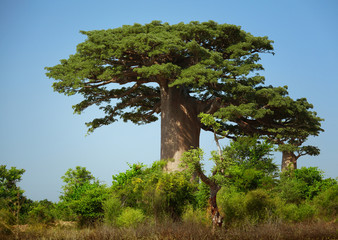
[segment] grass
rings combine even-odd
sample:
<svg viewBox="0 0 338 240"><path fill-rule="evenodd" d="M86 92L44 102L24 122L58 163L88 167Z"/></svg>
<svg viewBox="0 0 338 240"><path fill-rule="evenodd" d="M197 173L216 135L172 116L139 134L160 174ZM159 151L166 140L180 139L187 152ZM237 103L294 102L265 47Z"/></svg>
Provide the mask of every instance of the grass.
<svg viewBox="0 0 338 240"><path fill-rule="evenodd" d="M119 239L133 240L140 239L159 240L186 239L200 239L211 240L215 239L236 240L242 240L269 239L273 240L292 239L338 239L338 225L335 221L330 223L324 222L314 222L289 224L279 223L262 224L257 226L249 225L241 228L219 229L214 231L209 227L202 224L183 222L168 222L157 225L145 224L136 227L124 228L112 227L101 225L91 228L78 229L73 226L61 226L31 225L15 229L12 235L0 234L0 239L6 239L10 240L19 239L26 240L45 239L52 240L56 239L71 240L94 240L98 239L102 240Z"/></svg>

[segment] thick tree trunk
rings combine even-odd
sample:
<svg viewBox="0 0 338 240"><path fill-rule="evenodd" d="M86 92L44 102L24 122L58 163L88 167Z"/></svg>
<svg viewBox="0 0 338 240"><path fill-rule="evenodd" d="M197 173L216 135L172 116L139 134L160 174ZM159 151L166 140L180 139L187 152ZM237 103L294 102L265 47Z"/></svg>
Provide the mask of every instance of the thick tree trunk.
<svg viewBox="0 0 338 240"><path fill-rule="evenodd" d="M170 172L180 170L180 159L183 153L192 147L195 148L199 147L200 127L200 123L198 117L198 107L195 101L186 93L185 93L183 88L169 87L165 83L161 87L161 159L170 160L167 165L166 170Z"/></svg>
<svg viewBox="0 0 338 240"><path fill-rule="evenodd" d="M297 169L297 159L296 155L292 152L283 151L282 156L282 163L281 170L284 171L290 169Z"/></svg>

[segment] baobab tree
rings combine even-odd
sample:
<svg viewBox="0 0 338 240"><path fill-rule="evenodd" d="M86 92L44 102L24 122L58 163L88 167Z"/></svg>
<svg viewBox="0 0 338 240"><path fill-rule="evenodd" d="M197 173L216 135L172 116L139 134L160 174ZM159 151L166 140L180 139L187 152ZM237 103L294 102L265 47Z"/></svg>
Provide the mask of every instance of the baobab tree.
<svg viewBox="0 0 338 240"><path fill-rule="evenodd" d="M257 91L273 91L275 95L270 98L284 97L279 93L280 88L263 87L264 77L257 73L264 68L258 62L262 53L273 53L272 41L265 37L256 37L244 31L238 26L213 22L192 22L188 24L181 23L172 25L158 21L143 25L139 24L127 25L118 28L105 30L81 31L81 33L87 35L87 39L78 45L76 53L61 61L58 65L51 67L46 67L48 77L55 79L53 86L54 90L69 96L79 94L83 96L84 100L73 106L74 112L79 114L92 105L98 105L105 115L101 118L96 118L87 124L89 133L99 127L113 123L120 118L125 121L130 121L136 124L147 124L161 119L161 159L174 159L167 164L167 171L178 170L181 156L187 149L199 147L199 138L201 129L210 130L210 128L203 125L198 117L199 113L215 114L223 109L231 109L240 111L244 107L249 107L247 100L240 97L244 94L257 96ZM245 129L243 126L234 126L230 124L227 130L234 134ZM269 113L269 106L262 106L260 119ZM241 119L240 114L233 114L237 121L232 121L236 125ZM250 105L254 108L261 107L257 105Z"/></svg>

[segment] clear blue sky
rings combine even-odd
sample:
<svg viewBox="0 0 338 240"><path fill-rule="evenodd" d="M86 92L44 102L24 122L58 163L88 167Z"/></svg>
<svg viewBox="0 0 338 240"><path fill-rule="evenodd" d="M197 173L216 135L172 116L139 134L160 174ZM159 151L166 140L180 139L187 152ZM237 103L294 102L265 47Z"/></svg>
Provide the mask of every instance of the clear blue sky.
<svg viewBox="0 0 338 240"><path fill-rule="evenodd" d="M216 0L202 1L198 0L146 1L116 1L60 0L56 1L36 0L27 1L11 0L0 0L0 82L0 164L26 169L21 185L28 197L34 200L48 199L56 202L61 191L61 177L68 169L79 165L85 167L102 181L110 184L112 175L127 169L127 163L143 162L147 165L160 158L160 123L141 126L120 122L100 129L85 138L86 131L85 122L100 114L97 109L90 109L82 115L74 115L71 106L79 101L80 97L67 97L54 92L51 87L52 81L46 77L44 67L57 65L60 59L66 58L75 51L76 45L85 39L78 31L113 28L128 24L139 23L143 24L156 20L171 23L214 20L219 23L229 23L241 26L245 30L259 36L266 36L275 41L275 55L265 55L262 60L267 84L289 86L290 95L294 98L305 97L312 103L319 116L326 119L322 127L326 130L318 137L310 139L309 143L319 146L322 154L317 157L304 157L299 159L299 166L316 166L325 171L327 177L337 177L338 93L338 78L336 72L338 68L338 2L334 0L321 1L305 0L296 1L246 0L238 1ZM201 137L201 145L207 153L216 148L209 133L203 133ZM276 154L276 162L280 163L281 154Z"/></svg>

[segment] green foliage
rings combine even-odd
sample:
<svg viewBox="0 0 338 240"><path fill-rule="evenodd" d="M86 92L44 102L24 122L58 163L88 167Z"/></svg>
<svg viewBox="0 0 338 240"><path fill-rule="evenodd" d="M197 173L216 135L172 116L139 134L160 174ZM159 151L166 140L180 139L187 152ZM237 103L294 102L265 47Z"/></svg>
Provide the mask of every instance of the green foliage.
<svg viewBox="0 0 338 240"><path fill-rule="evenodd" d="M40 224L38 223L49 224L54 223L55 219L56 219L55 216L54 204L48 201L49 200L44 200L42 201L41 201L34 207L32 209L28 214L28 222L32 224Z"/></svg>
<svg viewBox="0 0 338 240"><path fill-rule="evenodd" d="M278 194L285 202L289 203L300 204L306 198L305 195L306 189L307 187L305 183L296 179L285 179L283 178L280 183L276 189L276 191L280 194Z"/></svg>
<svg viewBox="0 0 338 240"><path fill-rule="evenodd" d="M105 185L101 185L97 183L91 184L87 183L78 188L77 188L72 197L70 201L68 201L68 205L71 209L79 218L81 224L92 223L97 220L103 218L103 203L107 200L110 195L110 191Z"/></svg>
<svg viewBox="0 0 338 240"><path fill-rule="evenodd" d="M286 136L285 132L290 133L294 126L299 120L319 120L314 118L312 112L302 115L295 119L295 113L303 112L312 107L303 99L293 101L290 97L286 97L287 91L286 87L261 86L264 82L264 77L258 75L257 71L262 70L262 65L258 63L261 53L268 53L273 51L272 41L265 37L256 37L244 31L238 26L213 22L192 22L187 24L181 23L172 25L155 21L145 25L135 24L131 26L125 25L119 28L95 31L82 31L81 33L87 36L86 40L78 45L76 53L53 67L46 67L48 77L56 79L53 85L54 90L65 95L82 94L85 100L74 106L74 112L81 113L89 106L98 105L106 115L87 124L90 132L101 126L113 123L119 117L125 121L141 124L156 121L161 108L155 108L161 101L161 92L159 86L150 86L146 84L153 82L168 86L186 89L185 93L196 98L196 104L205 106L210 105L210 99L222 99L215 115L222 124L222 131L226 130L235 135L239 132L246 132L246 128L237 124L239 118L246 123L251 119L260 119L260 123L264 123L266 132L273 136L279 135ZM274 132L275 124L289 117L293 117L289 124ZM110 87L111 84L125 85L134 82L133 86L118 88ZM249 122L252 126L251 130L259 128L259 124ZM229 120L237 126L224 124ZM140 96L147 96L146 100ZM317 127L313 132L319 131ZM308 119L304 116L313 117Z"/></svg>
<svg viewBox="0 0 338 240"><path fill-rule="evenodd" d="M272 200L266 190L261 189L257 189L247 193L244 200L244 204L246 211L247 215L251 217L250 218L256 222L259 221L264 221L270 215L274 208L274 205Z"/></svg>
<svg viewBox="0 0 338 240"><path fill-rule="evenodd" d="M194 198L195 200L193 204L195 207L196 208L202 209L206 209L208 204L208 201L210 197L210 188L204 183L202 182L198 184L198 186L197 190L194 194Z"/></svg>
<svg viewBox="0 0 338 240"><path fill-rule="evenodd" d="M323 179L323 173L316 167L311 167L307 168L303 167L295 170L290 170L282 173L280 182L276 190L279 194L286 202L298 204L307 199L311 200L321 192L327 189L332 186L337 185L337 181L333 179Z"/></svg>
<svg viewBox="0 0 338 240"><path fill-rule="evenodd" d="M6 165L0 165L0 197L3 198L7 198L16 197L17 194L19 190L17 183L22 180L21 179L22 175L25 171L24 169L18 169L14 167L12 167L9 169L6 168Z"/></svg>
<svg viewBox="0 0 338 240"><path fill-rule="evenodd" d="M104 219L106 223L113 226L128 227L135 227L147 220L154 221L165 220L169 217L175 220L180 219L187 223L210 225L210 219L206 208L210 192L209 185L190 180L192 175L185 172L167 173L163 171L165 161L159 161L148 167L141 164L129 165L130 169L114 176L112 188L108 188L100 183L84 168L79 167L74 170L68 170L64 178L66 182L65 191L61 201L55 204L47 200L33 202L23 197L20 207L19 222L15 211L9 207L7 198L0 198L0 233L13 233L13 225L18 223L41 224L52 224L57 219L76 221L81 225L87 225ZM237 226L278 221L295 223L304 221L321 220L331 221L337 219L338 203L338 185L336 180L328 178L324 180L322 171L312 167L283 172L280 181L268 187L261 183L254 185L247 184L263 178L270 172L258 164L247 164L252 160L245 155L251 153L242 145L242 150L231 156L240 156L243 152L247 152L238 158L245 168L237 165L240 173L245 173L246 177L239 174L234 176L243 176L233 180L232 185L225 181L217 195L217 203L226 225ZM195 154L196 160L200 159L200 151L189 151ZM232 169L238 163L235 162L228 167ZM256 174L260 177L254 178Z"/></svg>
<svg viewBox="0 0 338 240"><path fill-rule="evenodd" d="M183 155L181 159L181 163L182 167L185 167L189 173L189 174L193 174L196 171L200 171L204 172L203 165L205 164L203 163L204 157L204 152L202 149L198 148L194 149L192 149L183 153Z"/></svg>
<svg viewBox="0 0 338 240"><path fill-rule="evenodd" d="M180 217L184 209L184 203L191 202L193 198L192 194L194 190L194 186L190 183L190 179L187 175L180 173L176 173L174 174L164 174L158 181L156 187L157 194L161 196L165 196L165 209L164 207L165 212L169 213L172 217L176 218Z"/></svg>
<svg viewBox="0 0 338 240"><path fill-rule="evenodd" d="M54 213L55 217L57 220L68 221L76 221L77 219L77 217L74 212L70 209L68 205L68 201L61 200L54 205L55 209Z"/></svg>
<svg viewBox="0 0 338 240"><path fill-rule="evenodd" d="M274 201L265 189L258 189L245 193L233 187L229 188L222 188L218 195L217 200L222 213L224 217L224 223L231 225L240 225L249 221L253 223L262 222L268 219L274 214L275 207Z"/></svg>
<svg viewBox="0 0 338 240"><path fill-rule="evenodd" d="M223 151L225 159L231 159L234 165L241 166L246 169L253 168L260 170L267 174L271 175L275 174L277 170L277 166L272 162L271 153L273 146L268 142L264 140L260 140L257 136L253 137L238 137L235 141L231 141L229 146L226 146Z"/></svg>
<svg viewBox="0 0 338 240"><path fill-rule="evenodd" d="M69 169L62 178L66 184L63 188L65 193L59 198L63 201L59 208L67 209L67 207L72 211L67 213L78 219L80 225L85 225L90 224L94 222L99 219L103 218L103 204L109 197L111 193L110 189L103 185L98 182L91 174L91 173L84 168L76 167L76 170Z"/></svg>
<svg viewBox="0 0 338 240"><path fill-rule="evenodd" d="M201 223L205 225L210 225L210 218L205 210L206 209L199 209L201 208L193 209L195 208L191 205L188 205L185 209L182 215L182 219L184 222L188 222L196 224L200 224Z"/></svg>
<svg viewBox="0 0 338 240"><path fill-rule="evenodd" d="M308 203L296 204L292 203L288 203L277 199L275 202L277 207L276 208L276 213L275 213L278 218L284 221L291 222L299 222L307 220L311 220L314 217L315 213L315 207L312 205Z"/></svg>
<svg viewBox="0 0 338 240"><path fill-rule="evenodd" d="M269 189L275 185L277 174L277 166L272 162L271 153L273 146L266 141L259 140L257 137L239 137L235 141L231 141L229 146L224 147L223 151L222 158L212 157L216 165L215 169L218 172L222 172L225 177L216 176L222 185L233 186L242 191L249 191L258 188L265 188Z"/></svg>
<svg viewBox="0 0 338 240"><path fill-rule="evenodd" d="M111 225L116 225L116 222L118 217L122 212L123 209L122 206L121 202L119 198L115 196L113 196L104 202L103 206L104 214L104 218L105 222Z"/></svg>
<svg viewBox="0 0 338 240"><path fill-rule="evenodd" d="M120 199L123 206L142 209L147 215L153 215L156 217L160 217L164 215L168 215L174 218L178 218L183 212L185 204L193 201L194 184L190 182L190 175L182 172L169 173L163 172L164 160L153 164L150 168L146 168L141 165L136 164L129 166L130 169L113 177L113 181L112 188L114 192Z"/></svg>
<svg viewBox="0 0 338 240"><path fill-rule="evenodd" d="M29 200L23 196L24 191L19 187L18 188L17 183L21 180L22 174L26 171L23 169L19 169L12 167L9 169L6 168L6 165L0 165L0 196L1 202L0 209L4 208L11 212L11 213L15 218L18 224L21 219L22 215L26 213L29 207Z"/></svg>
<svg viewBox="0 0 338 240"><path fill-rule="evenodd" d="M113 180L112 184L112 188L115 190L120 188L127 184L130 184L133 178L142 174L143 172L142 168L146 167L142 164L134 164L132 165L128 164L128 165L130 169L127 169L126 172L123 172L112 176Z"/></svg>
<svg viewBox="0 0 338 240"><path fill-rule="evenodd" d="M140 224L145 220L145 216L142 211L143 210L137 209L135 209L128 207L124 209L123 209L121 214L120 215L117 219L117 225L123 227L129 227L133 226L134 227Z"/></svg>
<svg viewBox="0 0 338 240"><path fill-rule="evenodd" d="M227 188L223 187L219 192L217 196L217 203L223 216L224 216L224 223L229 225L234 224L235 224L244 220L245 218L245 209L244 204L245 198L245 194L242 192L237 191L235 188Z"/></svg>
<svg viewBox="0 0 338 240"><path fill-rule="evenodd" d="M314 199L314 204L318 212L319 216L322 216L326 218L332 218L337 217L338 211L338 185L336 184L318 194Z"/></svg>
<svg viewBox="0 0 338 240"><path fill-rule="evenodd" d="M8 209L4 208L1 208L0 211L0 222L4 227L7 226L14 225L16 223L16 219L12 212Z"/></svg>
<svg viewBox="0 0 338 240"><path fill-rule="evenodd" d="M76 166L76 168L74 169L68 169L64 176L61 177L65 185L62 187L64 191L63 195L61 195L61 199L65 199L65 200L71 196L76 189L82 187L83 185L95 180L94 176L88 171L87 171L85 167Z"/></svg>
<svg viewBox="0 0 338 240"><path fill-rule="evenodd" d="M9 235L13 233L12 226L13 225L16 223L16 219L14 215L9 210L4 208L0 208L0 235Z"/></svg>

